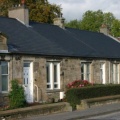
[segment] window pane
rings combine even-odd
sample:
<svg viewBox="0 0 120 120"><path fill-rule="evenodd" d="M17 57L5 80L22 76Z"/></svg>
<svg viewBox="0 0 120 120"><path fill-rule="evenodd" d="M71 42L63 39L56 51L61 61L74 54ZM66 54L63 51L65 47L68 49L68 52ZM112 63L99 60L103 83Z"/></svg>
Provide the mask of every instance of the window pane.
<svg viewBox="0 0 120 120"><path fill-rule="evenodd" d="M47 85L47 88L51 88L51 85Z"/></svg>
<svg viewBox="0 0 120 120"><path fill-rule="evenodd" d="M90 71L90 65L88 64L86 64L87 68L87 72L89 75Z"/></svg>
<svg viewBox="0 0 120 120"><path fill-rule="evenodd" d="M87 71L86 79L89 80L90 70L90 64L86 64L86 73Z"/></svg>
<svg viewBox="0 0 120 120"><path fill-rule="evenodd" d="M103 72L101 68L100 71L100 80L103 81Z"/></svg>
<svg viewBox="0 0 120 120"><path fill-rule="evenodd" d="M30 63L24 63L24 67L30 67Z"/></svg>
<svg viewBox="0 0 120 120"><path fill-rule="evenodd" d="M90 78L90 63L81 63L81 79L84 80L89 80Z"/></svg>
<svg viewBox="0 0 120 120"><path fill-rule="evenodd" d="M49 66L47 64L46 69L46 71L47 83L50 83L50 75Z"/></svg>
<svg viewBox="0 0 120 120"><path fill-rule="evenodd" d="M81 79L84 80L84 65L85 64L81 63Z"/></svg>
<svg viewBox="0 0 120 120"><path fill-rule="evenodd" d="M57 65L54 65L54 82L57 82Z"/></svg>
<svg viewBox="0 0 120 120"><path fill-rule="evenodd" d="M118 84L119 76L118 78L119 75L119 71L118 73L119 68L118 70L118 64L115 64L115 83Z"/></svg>
<svg viewBox="0 0 120 120"><path fill-rule="evenodd" d="M8 76L6 75L2 75L2 91L8 91Z"/></svg>
<svg viewBox="0 0 120 120"><path fill-rule="evenodd" d="M113 69L113 65L112 62L110 67L111 69L111 83L113 83L114 77Z"/></svg>
<svg viewBox="0 0 120 120"><path fill-rule="evenodd" d="M1 62L1 73L4 74L8 74L8 63L6 62Z"/></svg>
<svg viewBox="0 0 120 120"><path fill-rule="evenodd" d="M81 74L85 73L84 72L84 65L85 64L81 63Z"/></svg>
<svg viewBox="0 0 120 120"><path fill-rule="evenodd" d="M54 88L58 88L58 84L54 84Z"/></svg>

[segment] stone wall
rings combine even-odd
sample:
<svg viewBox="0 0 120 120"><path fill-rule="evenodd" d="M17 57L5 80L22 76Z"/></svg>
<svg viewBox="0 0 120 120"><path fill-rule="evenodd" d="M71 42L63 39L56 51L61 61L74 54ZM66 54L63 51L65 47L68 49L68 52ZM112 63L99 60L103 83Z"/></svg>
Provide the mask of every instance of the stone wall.
<svg viewBox="0 0 120 120"><path fill-rule="evenodd" d="M29 107L16 109L4 111L0 111L0 120L17 120L22 119L20 120L25 119L26 119L32 116L34 116L41 115L41 116L53 113L68 112L68 111L70 112L72 111L72 107L68 104L70 103L63 102L58 103L52 104L38 105Z"/></svg>
<svg viewBox="0 0 120 120"><path fill-rule="evenodd" d="M53 97L55 101L58 101L60 97L60 92L61 92L65 91L66 87L67 84L75 80L80 80L81 78L81 69L80 67L81 61L85 61L87 62L88 60L77 58L68 58L70 57L58 58L52 59L53 60L59 60L60 62L60 89L58 90L47 90L46 85L47 80L46 79L46 62L52 58L45 57L33 56L28 56L20 55L22 56L15 55L14 56L10 56L9 61L9 91L10 89L10 81L13 79L18 79L20 84L23 84L23 65L24 61L31 61L33 64L33 81L35 86L36 84L38 87L38 100L37 97L37 88L34 86L34 101L44 102L52 100ZM104 83L109 83L110 79L110 75L109 66L111 61L107 60L101 60L95 59L93 60L89 60L90 64L90 82L95 83L102 83L101 79L100 78L100 64L103 63L105 64L105 78L106 82Z"/></svg>

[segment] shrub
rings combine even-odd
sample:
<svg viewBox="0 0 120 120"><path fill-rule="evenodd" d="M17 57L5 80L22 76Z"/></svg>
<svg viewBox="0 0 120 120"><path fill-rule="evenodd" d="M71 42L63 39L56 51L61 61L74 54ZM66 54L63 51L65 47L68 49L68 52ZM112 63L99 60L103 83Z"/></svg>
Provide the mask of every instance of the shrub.
<svg viewBox="0 0 120 120"><path fill-rule="evenodd" d="M16 80L12 80L11 83L11 90L9 94L10 106L11 109L23 107L26 105L25 95L24 94L24 90L22 86L19 86L18 81Z"/></svg>
<svg viewBox="0 0 120 120"><path fill-rule="evenodd" d="M67 89L74 88L79 88L89 86L90 86L94 85L90 83L86 80L76 80L72 82L68 84L67 83L67 87L66 85Z"/></svg>
<svg viewBox="0 0 120 120"><path fill-rule="evenodd" d="M80 88L76 88L68 89L66 92L66 98L67 102L69 102L73 108L74 110L76 106L76 105L81 103L79 102L83 99L85 99L92 98L105 96L116 95L120 94L120 85L114 85L110 84L112 85L100 85L85 87Z"/></svg>

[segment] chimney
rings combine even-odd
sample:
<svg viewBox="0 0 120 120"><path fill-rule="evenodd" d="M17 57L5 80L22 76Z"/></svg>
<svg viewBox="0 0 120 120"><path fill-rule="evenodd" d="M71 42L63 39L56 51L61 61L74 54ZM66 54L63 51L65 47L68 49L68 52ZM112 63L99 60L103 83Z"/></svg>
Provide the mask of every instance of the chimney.
<svg viewBox="0 0 120 120"><path fill-rule="evenodd" d="M54 18L53 20L53 24L58 26L64 29L65 27L64 28L64 23L65 19L62 17L62 13L61 16L57 18Z"/></svg>
<svg viewBox="0 0 120 120"><path fill-rule="evenodd" d="M100 28L100 33L102 33L106 35L109 35L109 30L107 26L108 25L102 24Z"/></svg>
<svg viewBox="0 0 120 120"><path fill-rule="evenodd" d="M21 4L23 5L16 6L10 9L9 8L8 15L10 18L15 18L19 20L21 22L27 26L29 26L29 12L27 8L26 8L24 4L25 4L25 0L21 0Z"/></svg>

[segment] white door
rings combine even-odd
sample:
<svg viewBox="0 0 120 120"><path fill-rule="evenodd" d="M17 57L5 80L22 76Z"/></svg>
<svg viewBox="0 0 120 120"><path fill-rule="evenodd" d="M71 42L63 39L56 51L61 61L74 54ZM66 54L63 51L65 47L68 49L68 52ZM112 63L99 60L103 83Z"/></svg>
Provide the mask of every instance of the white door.
<svg viewBox="0 0 120 120"><path fill-rule="evenodd" d="M33 80L32 75L32 68L30 67L32 67L30 62L26 62L25 61L23 70L24 76L23 74L24 82L23 80L25 91L26 101L30 103L33 102L33 82L32 78Z"/></svg>

